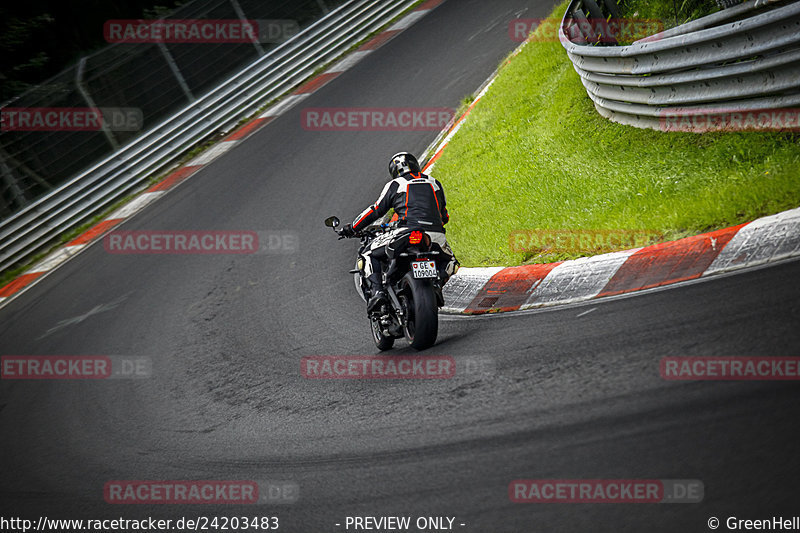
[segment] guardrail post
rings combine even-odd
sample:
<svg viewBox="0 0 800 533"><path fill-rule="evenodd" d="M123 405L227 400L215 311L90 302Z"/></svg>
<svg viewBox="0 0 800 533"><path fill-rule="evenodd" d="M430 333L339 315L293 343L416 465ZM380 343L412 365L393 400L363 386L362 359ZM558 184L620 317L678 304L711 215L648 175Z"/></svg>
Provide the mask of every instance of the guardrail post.
<svg viewBox="0 0 800 533"><path fill-rule="evenodd" d="M27 206L28 201L13 175L4 158L0 150L0 173L9 190L11 191L15 202L20 206Z"/></svg>
<svg viewBox="0 0 800 533"><path fill-rule="evenodd" d="M617 19L621 19L621 13L615 0L604 0L604 3L607 9L611 14L612 18Z"/></svg>
<svg viewBox="0 0 800 533"><path fill-rule="evenodd" d="M51 184L46 181L35 172L23 163L7 153L1 146L0 149L0 159L1 159L10 163L17 169L28 177L47 190L51 190L52 188Z"/></svg>
<svg viewBox="0 0 800 533"><path fill-rule="evenodd" d="M242 22L246 22L248 20L245 14L238 1L239 0L230 0L231 5L239 18ZM259 57L263 56L265 52L263 48L258 40L257 36L253 43Z"/></svg>
<svg viewBox="0 0 800 533"><path fill-rule="evenodd" d="M583 4L586 8L590 14L591 18L598 20L603 20L606 18L603 14L598 4L593 0L583 0Z"/></svg>
<svg viewBox="0 0 800 533"><path fill-rule="evenodd" d="M165 60L187 98L190 103L195 101L196 99L190 89L178 67L172 55L169 51L165 43L161 42L158 42L158 46Z"/></svg>
<svg viewBox="0 0 800 533"><path fill-rule="evenodd" d="M85 56L80 59L76 74L75 84L78 91L83 98L89 108L98 109L83 81L83 76L87 57ZM101 129L108 141L114 151L119 150L119 143L105 122L105 120L101 120Z"/></svg>

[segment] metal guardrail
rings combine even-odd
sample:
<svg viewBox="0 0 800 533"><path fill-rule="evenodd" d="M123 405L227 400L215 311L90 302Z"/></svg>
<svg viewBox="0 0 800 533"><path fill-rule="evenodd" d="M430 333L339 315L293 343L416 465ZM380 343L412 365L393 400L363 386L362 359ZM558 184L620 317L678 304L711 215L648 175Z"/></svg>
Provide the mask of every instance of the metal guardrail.
<svg viewBox="0 0 800 533"><path fill-rule="evenodd" d="M627 46L599 46L601 38L587 21L587 13L592 17L619 17L613 0L573 0L570 4L559 28L559 37L598 112L612 121L641 128L668 129L665 120L684 117L688 131L704 131L704 123L690 120L701 115L712 121L730 118L731 114L785 109L800 105L800 1L752 0L639 40ZM578 36L571 41L568 35Z"/></svg>
<svg viewBox="0 0 800 533"><path fill-rule="evenodd" d="M0 271L11 267L50 244L58 236L142 185L154 173L165 168L198 142L217 132L233 126L243 117L250 115L267 102L278 97L307 78L321 66L331 61L416 3L416 0L351 0L331 11L323 18L253 62L248 66L178 112L10 217L0 221Z"/></svg>
<svg viewBox="0 0 800 533"><path fill-rule="evenodd" d="M223 32L198 40L165 37L164 41L143 42L120 40L122 29L135 30L132 21L106 21L102 28L103 37L109 44L83 57L73 66L1 104L0 151L0 221L12 216L169 117L270 52L351 0L188 0L173 10L158 17L162 24L175 25L210 23L211 28ZM85 129L79 126L87 123L80 114L88 108L100 110L103 121ZM28 125L47 114L51 109L57 120L43 128L22 126L23 119ZM254 40L244 39L245 24ZM65 120L63 128L57 119L60 113ZM95 32L102 29L92 25Z"/></svg>

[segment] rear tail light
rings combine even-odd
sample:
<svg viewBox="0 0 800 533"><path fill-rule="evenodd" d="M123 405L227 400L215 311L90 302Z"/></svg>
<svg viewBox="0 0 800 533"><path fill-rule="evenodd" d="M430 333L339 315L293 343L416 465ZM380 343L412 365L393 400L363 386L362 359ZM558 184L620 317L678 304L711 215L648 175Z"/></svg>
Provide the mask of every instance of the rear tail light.
<svg viewBox="0 0 800 533"><path fill-rule="evenodd" d="M423 237L423 233L420 231L413 231L410 235L409 239L409 243L412 244L418 244L422 242Z"/></svg>

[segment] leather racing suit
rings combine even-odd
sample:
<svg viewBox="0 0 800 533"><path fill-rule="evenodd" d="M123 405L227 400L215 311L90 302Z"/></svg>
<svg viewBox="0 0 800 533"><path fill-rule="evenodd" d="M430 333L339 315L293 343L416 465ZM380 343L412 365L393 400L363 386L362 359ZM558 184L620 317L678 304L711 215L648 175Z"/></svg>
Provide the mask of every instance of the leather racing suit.
<svg viewBox="0 0 800 533"><path fill-rule="evenodd" d="M449 259L440 273L442 285L452 276L458 263L446 239L444 226L449 220L444 191L440 182L422 173L413 173L409 172L401 175L387 183L377 201L361 213L352 224L352 230L357 232L387 214L390 208L394 209L399 226L384 238L375 239L366 255L371 260L364 266L373 295L382 288L382 269L381 262L386 260L385 246L399 233L411 230L421 230L427 233L431 239Z"/></svg>

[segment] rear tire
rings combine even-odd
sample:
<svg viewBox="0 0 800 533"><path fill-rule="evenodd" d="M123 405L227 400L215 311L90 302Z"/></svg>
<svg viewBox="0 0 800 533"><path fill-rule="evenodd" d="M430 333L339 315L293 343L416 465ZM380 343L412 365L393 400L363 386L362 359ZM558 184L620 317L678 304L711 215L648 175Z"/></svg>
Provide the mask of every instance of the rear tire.
<svg viewBox="0 0 800 533"><path fill-rule="evenodd" d="M373 340L377 348L381 351L385 351L391 349L394 343L394 338L383 335L377 318L370 318L370 324Z"/></svg>
<svg viewBox="0 0 800 533"><path fill-rule="evenodd" d="M433 286L428 282L412 278L409 274L403 281L403 297L407 314L406 325L404 329L405 337L414 349L419 350L427 349L435 344L438 334L438 308Z"/></svg>

